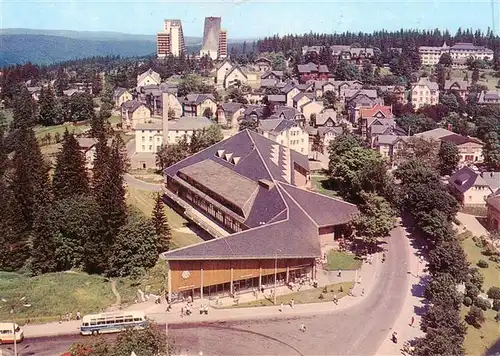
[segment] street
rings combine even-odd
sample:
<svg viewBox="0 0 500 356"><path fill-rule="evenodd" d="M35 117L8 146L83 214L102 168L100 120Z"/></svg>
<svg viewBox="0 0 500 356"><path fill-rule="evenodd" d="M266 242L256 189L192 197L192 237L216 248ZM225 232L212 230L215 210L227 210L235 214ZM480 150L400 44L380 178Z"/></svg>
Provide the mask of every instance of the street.
<svg viewBox="0 0 500 356"><path fill-rule="evenodd" d="M183 324L169 324L169 335L173 338L177 351L189 350L192 356L203 350L203 355L371 355L375 353L385 338L389 337L391 328L399 314L405 300L409 281L407 243L401 228L395 228L387 241L386 263L382 264L373 290L365 296L363 300L349 308L337 312L332 308L332 313L288 318L268 318L257 320ZM30 355L53 356L66 351L74 342L90 340L76 335L67 336L27 339L22 343L31 345L21 355ZM304 334L298 330L302 322L308 330Z"/></svg>

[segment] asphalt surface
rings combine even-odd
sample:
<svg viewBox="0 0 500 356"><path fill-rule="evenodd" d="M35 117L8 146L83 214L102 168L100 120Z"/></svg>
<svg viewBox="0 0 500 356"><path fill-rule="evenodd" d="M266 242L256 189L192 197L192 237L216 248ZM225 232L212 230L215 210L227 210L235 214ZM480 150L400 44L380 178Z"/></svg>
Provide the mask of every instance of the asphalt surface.
<svg viewBox="0 0 500 356"><path fill-rule="evenodd" d="M176 349L182 352L189 350L189 355L198 355L202 350L204 355L358 355L373 355L385 339L391 335L390 330L402 308L410 276L408 272L408 252L404 235L401 229L395 229L387 241L386 262L382 264L376 286L364 297L363 301L347 309L326 315L325 314L303 317L210 323L170 324L168 332L175 342ZM20 346L30 345L19 356L33 355L48 356L58 355L67 350L73 343L91 341L91 337L83 337L76 335L27 339ZM298 330L302 322L307 328L304 333ZM1 346L1 350L8 346Z"/></svg>

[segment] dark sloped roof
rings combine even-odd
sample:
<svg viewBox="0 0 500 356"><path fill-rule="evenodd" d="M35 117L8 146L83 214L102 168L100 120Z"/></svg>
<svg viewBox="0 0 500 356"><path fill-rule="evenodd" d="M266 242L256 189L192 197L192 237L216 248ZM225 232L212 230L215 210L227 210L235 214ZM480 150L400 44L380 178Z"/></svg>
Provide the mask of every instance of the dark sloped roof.
<svg viewBox="0 0 500 356"><path fill-rule="evenodd" d="M461 135L452 133L454 134L452 134L447 136L441 137L441 140L444 141L453 143L457 145L460 145L466 143L474 143L481 144L483 143L479 140L474 138Z"/></svg>
<svg viewBox="0 0 500 356"><path fill-rule="evenodd" d="M124 102L121 106L128 111L133 113L134 112L140 107L142 106L146 106L141 102L136 100L131 100Z"/></svg>
<svg viewBox="0 0 500 356"><path fill-rule="evenodd" d="M455 187L459 192L464 193L469 190L472 186L476 185L483 186L487 186L487 183L480 176L480 175L468 167L464 167L456 172L449 178L449 183Z"/></svg>
<svg viewBox="0 0 500 356"><path fill-rule="evenodd" d="M197 105L201 104L204 101L208 99L214 101L215 103L215 97L211 94L188 94L182 99L182 103L186 104Z"/></svg>

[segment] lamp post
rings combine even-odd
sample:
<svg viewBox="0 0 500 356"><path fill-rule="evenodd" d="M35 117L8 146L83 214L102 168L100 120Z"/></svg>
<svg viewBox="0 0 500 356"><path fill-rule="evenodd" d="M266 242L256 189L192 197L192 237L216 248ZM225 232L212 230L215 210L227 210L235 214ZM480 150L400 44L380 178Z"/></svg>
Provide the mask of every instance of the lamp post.
<svg viewBox="0 0 500 356"><path fill-rule="evenodd" d="M10 308L11 308L10 312L12 315L12 322L14 346L14 356L17 356L17 347L15 319L14 312L15 314L15 309L22 306L25 307L31 307L31 304L25 303L26 297L24 296L19 299L20 300L13 302L15 303L10 304ZM8 300L2 297L1 301L8 304Z"/></svg>
<svg viewBox="0 0 500 356"><path fill-rule="evenodd" d="M276 300L277 282L277 274L278 256L278 252L282 252L280 251L282 250L276 249L275 256L275 263L274 288L274 295L273 302L275 306L276 304Z"/></svg>

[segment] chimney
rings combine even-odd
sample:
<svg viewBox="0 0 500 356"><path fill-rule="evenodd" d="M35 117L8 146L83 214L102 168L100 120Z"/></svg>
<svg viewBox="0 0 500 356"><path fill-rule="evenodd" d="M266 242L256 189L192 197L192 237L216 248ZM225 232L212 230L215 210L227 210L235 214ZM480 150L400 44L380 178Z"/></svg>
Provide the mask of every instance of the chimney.
<svg viewBox="0 0 500 356"><path fill-rule="evenodd" d="M168 145L168 121L169 101L169 93L163 91L162 96L162 127L163 133L162 131L163 141L163 145L166 146Z"/></svg>

